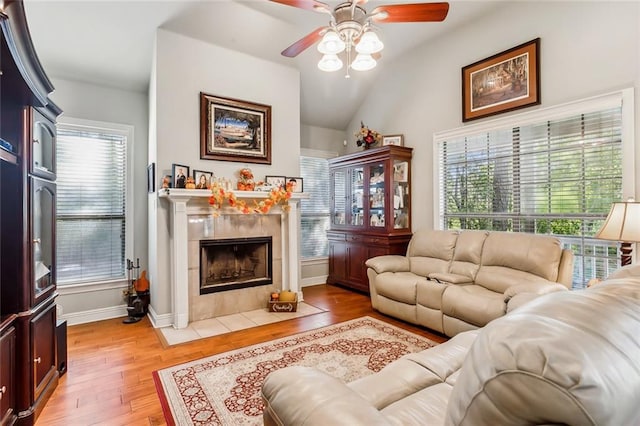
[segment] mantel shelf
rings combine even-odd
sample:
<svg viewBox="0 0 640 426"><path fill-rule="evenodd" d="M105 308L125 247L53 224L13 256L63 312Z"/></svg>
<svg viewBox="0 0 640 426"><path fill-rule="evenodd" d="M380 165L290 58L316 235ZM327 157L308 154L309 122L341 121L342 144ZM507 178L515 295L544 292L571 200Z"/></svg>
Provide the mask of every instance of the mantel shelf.
<svg viewBox="0 0 640 426"><path fill-rule="evenodd" d="M211 191L206 189L190 189L168 188L158 190L158 196L162 198L168 198L169 200L178 199L183 200L188 199L208 199L211 195ZM254 200L269 199L269 191L228 191L233 193L237 199ZM291 200L301 200L310 198L310 194L306 193L291 193Z"/></svg>

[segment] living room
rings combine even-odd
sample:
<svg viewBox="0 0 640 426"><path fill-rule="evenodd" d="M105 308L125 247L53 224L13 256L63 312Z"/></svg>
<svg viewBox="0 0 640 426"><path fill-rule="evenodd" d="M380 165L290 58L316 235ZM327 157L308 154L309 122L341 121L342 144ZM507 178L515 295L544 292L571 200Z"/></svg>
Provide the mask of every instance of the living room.
<svg viewBox="0 0 640 426"><path fill-rule="evenodd" d="M153 50L152 77L146 90L126 89L74 80L73 75L58 75L43 64L56 89L51 98L65 112L62 120L75 119L132 125L134 133L132 152L133 194L131 255L147 268L151 284L150 322L156 326L170 326L174 319L171 259L170 208L154 194L147 194L147 165L156 163L156 186L160 181L159 177L171 173L172 164L183 164L198 170L214 170L217 176L233 178L243 163L200 160L198 94L202 92L271 105L273 109L273 129L272 161L270 165L251 164L252 171L259 177L269 175L300 176L299 157L303 149L334 152L341 155L359 150L352 137L362 121L384 134L404 134L405 145L413 148L413 167L412 230L433 229L438 222L436 177L432 171L436 156L434 135L471 125L462 123L460 68L536 38L540 38L541 103L526 110L511 112L504 116L514 116L525 111L556 107L590 98L640 87L640 5L636 2L603 2L495 2L484 14L412 48L409 53L386 63L371 75L352 75L351 80L372 79L373 83L354 114L335 125L303 121L304 103L309 101L301 90L300 73L296 68L235 51L232 45L217 45L179 34L164 28L158 29ZM98 287L89 292L59 289L60 317L77 324L121 316L126 312L122 302L122 288ZM624 197L634 196L639 183L640 151L624 161L635 172L624 175ZM303 259L301 277L307 284L319 284L326 274L306 267ZM317 83L321 85L343 84L343 75L336 73ZM38 24L44 17L29 22L38 48ZM636 112L632 117L631 129L640 124L640 117ZM223 13L242 6L220 6ZM464 2L451 2L451 8L464 7ZM638 136L631 131L633 145L637 145ZM184 359L194 359L194 354L185 354Z"/></svg>

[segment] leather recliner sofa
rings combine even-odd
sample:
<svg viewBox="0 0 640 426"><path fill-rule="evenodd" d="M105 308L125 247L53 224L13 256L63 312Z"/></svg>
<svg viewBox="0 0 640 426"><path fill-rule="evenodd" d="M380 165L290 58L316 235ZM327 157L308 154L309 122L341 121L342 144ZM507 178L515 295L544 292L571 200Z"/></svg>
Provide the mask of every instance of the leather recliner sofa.
<svg viewBox="0 0 640 426"><path fill-rule="evenodd" d="M541 296L480 329L460 333L445 343L418 353L407 355L391 363L379 372L346 384L317 369L306 367L289 367L270 373L261 389L265 405L264 425L470 425L474 426L513 425L640 425L640 369L637 364L640 359L640 277L608 280L586 290L558 292Z"/></svg>
<svg viewBox="0 0 640 426"><path fill-rule="evenodd" d="M560 240L554 237L523 233L476 231L453 231L421 230L414 234L409 244L406 256L388 255L371 258L366 261L372 307L387 315L452 336L458 333L482 327L494 319L502 316L510 309L509 304L513 297L521 293L542 294L570 289L572 282L573 252L562 248Z"/></svg>

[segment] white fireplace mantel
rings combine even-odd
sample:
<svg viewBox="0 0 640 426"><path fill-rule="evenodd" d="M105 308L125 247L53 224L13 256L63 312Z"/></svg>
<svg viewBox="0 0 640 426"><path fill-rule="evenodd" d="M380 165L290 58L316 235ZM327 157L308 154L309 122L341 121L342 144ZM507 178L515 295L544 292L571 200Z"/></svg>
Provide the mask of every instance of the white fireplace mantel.
<svg viewBox="0 0 640 426"><path fill-rule="evenodd" d="M208 200L211 195L209 190L167 188L160 190L158 194L159 198L168 200L170 208L170 237L172 246L171 255L171 287L173 326L178 329L187 327L189 322L189 297L186 283L188 282L188 215L212 214L212 209L208 204ZM301 271L299 253L299 234L300 212L299 206L300 200L309 198L309 194L299 193L292 193L289 201L290 211L285 213L280 206L274 206L268 214L279 214L281 218L281 234L283 247L282 260L282 288L298 292L298 301L304 300L299 284L301 277ZM269 192L251 191L233 191L236 198L244 201L263 200L269 198ZM235 209L228 207L224 207L219 210L219 214L241 214Z"/></svg>

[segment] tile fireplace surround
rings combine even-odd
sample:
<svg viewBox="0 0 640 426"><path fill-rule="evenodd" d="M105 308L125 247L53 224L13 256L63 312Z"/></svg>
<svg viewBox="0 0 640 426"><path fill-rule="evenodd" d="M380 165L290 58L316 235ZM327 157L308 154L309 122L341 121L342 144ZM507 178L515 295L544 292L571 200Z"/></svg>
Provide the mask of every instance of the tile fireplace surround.
<svg viewBox="0 0 640 426"><path fill-rule="evenodd" d="M286 213L278 206L274 207L269 214L243 214L232 208L227 207L221 208L219 217L214 218L208 202L210 190L170 189L161 190L159 197L169 202L164 204L170 209L171 275L170 279L172 303L173 327L179 329L187 327L189 322L261 308L265 306L272 289L287 289L297 292L299 300L303 300L301 290L299 286L301 273L299 251L300 200L308 198L308 194L294 193L289 201L290 211ZM205 239L254 237L257 236L273 236L273 283L268 285L201 295L199 293L199 240ZM246 191L234 191L236 198L244 200L251 204L253 200L259 201L268 198L268 192Z"/></svg>

